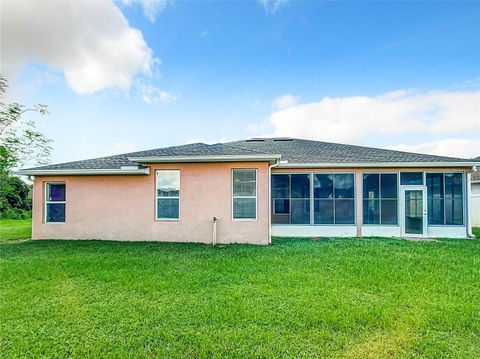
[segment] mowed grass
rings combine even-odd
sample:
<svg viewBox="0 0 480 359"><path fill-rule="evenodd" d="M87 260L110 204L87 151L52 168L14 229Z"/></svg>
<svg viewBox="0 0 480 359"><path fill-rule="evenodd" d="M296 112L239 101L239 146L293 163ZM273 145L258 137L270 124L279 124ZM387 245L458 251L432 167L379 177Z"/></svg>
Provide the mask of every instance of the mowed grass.
<svg viewBox="0 0 480 359"><path fill-rule="evenodd" d="M236 245L214 247L195 244L141 243L87 241L28 241L0 245L1 275L0 337L2 357L204 357L243 357L426 358L478 358L480 351L480 240L449 240L418 242L378 238L374 239L276 239L271 247Z"/></svg>
<svg viewBox="0 0 480 359"><path fill-rule="evenodd" d="M4 242L14 240L31 238L32 228L32 219L18 220L4 219L0 219L0 242Z"/></svg>
<svg viewBox="0 0 480 359"><path fill-rule="evenodd" d="M472 230L473 233L476 238L480 238L480 227L473 227Z"/></svg>

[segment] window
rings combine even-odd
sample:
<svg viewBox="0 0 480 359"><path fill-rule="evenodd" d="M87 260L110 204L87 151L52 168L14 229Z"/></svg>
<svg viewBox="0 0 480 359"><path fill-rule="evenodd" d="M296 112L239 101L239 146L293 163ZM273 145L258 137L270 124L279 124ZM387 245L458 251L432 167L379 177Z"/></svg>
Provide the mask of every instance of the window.
<svg viewBox="0 0 480 359"><path fill-rule="evenodd" d="M290 223L290 175L286 174L281 174L277 175L271 175L272 197L272 224L286 224Z"/></svg>
<svg viewBox="0 0 480 359"><path fill-rule="evenodd" d="M232 174L233 186L232 197L233 219L242 219L249 220L256 219L257 197L257 173L256 169L234 169Z"/></svg>
<svg viewBox="0 0 480 359"><path fill-rule="evenodd" d="M444 182L445 184L445 225L463 225L463 177L461 173L446 173Z"/></svg>
<svg viewBox="0 0 480 359"><path fill-rule="evenodd" d="M423 172L402 172L400 175L401 185L423 185Z"/></svg>
<svg viewBox="0 0 480 359"><path fill-rule="evenodd" d="M55 183L46 183L45 196L45 223L65 223L66 201L66 188L65 183Z"/></svg>
<svg viewBox="0 0 480 359"><path fill-rule="evenodd" d="M180 170L156 170L156 218L159 220L179 220L180 183Z"/></svg>
<svg viewBox="0 0 480 359"><path fill-rule="evenodd" d="M426 176L428 209L428 225L463 225L463 173L427 173Z"/></svg>
<svg viewBox="0 0 480 359"><path fill-rule="evenodd" d="M310 224L310 174L292 174L290 178L291 188L291 215L290 224Z"/></svg>
<svg viewBox="0 0 480 359"><path fill-rule="evenodd" d="M301 225L324 224L355 224L354 185L354 173L327 174L319 173L296 173L294 174L272 174L272 224L288 224Z"/></svg>
<svg viewBox="0 0 480 359"><path fill-rule="evenodd" d="M387 173L363 174L363 224L397 225L398 221L398 179L397 174Z"/></svg>
<svg viewBox="0 0 480 359"><path fill-rule="evenodd" d="M311 203L311 190L310 179L311 177L309 173L302 173L300 174L276 174L272 175L272 224L283 224L310 225Z"/></svg>
<svg viewBox="0 0 480 359"><path fill-rule="evenodd" d="M428 217L428 223L431 225L444 225L444 173L426 173L427 195Z"/></svg>
<svg viewBox="0 0 480 359"><path fill-rule="evenodd" d="M325 174L314 174L314 224L355 224L354 185L354 174Z"/></svg>

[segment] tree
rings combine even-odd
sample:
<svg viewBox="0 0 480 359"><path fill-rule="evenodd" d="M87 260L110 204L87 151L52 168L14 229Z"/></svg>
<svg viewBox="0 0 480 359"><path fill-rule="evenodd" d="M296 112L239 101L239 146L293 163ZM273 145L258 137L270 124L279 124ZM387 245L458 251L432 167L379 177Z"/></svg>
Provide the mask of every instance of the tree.
<svg viewBox="0 0 480 359"><path fill-rule="evenodd" d="M31 108L27 108L23 105L17 103L7 104L0 100L0 170L9 171L15 167L22 167L28 164L47 164L52 150L50 144L52 141L46 138L41 132L37 131L34 121L26 121L21 118L23 114L30 111L34 111L43 114L47 114L48 110L47 106L38 104ZM0 76L0 99L3 98L8 86L5 78Z"/></svg>
<svg viewBox="0 0 480 359"><path fill-rule="evenodd" d="M34 122L30 120L24 120L21 115L31 111L43 114L48 114L48 108L44 105L37 104L31 109L17 103L5 104L2 100L8 86L7 80L0 75L0 216L11 216L12 213L19 213L19 211L29 211L31 206L28 199L30 188L27 184L12 174L12 169L29 165L39 165L48 163L52 149L50 145L52 141L43 134L37 130Z"/></svg>

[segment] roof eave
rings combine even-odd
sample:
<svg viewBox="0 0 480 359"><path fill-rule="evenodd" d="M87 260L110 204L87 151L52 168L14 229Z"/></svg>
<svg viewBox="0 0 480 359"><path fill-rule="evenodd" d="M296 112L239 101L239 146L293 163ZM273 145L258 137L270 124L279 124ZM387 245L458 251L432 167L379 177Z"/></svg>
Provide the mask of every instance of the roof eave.
<svg viewBox="0 0 480 359"><path fill-rule="evenodd" d="M70 175L147 175L151 172L149 168L139 168L133 169L130 168L126 169L64 169L44 170L40 169L22 170L17 171L14 173L18 175L29 176L47 176Z"/></svg>
<svg viewBox="0 0 480 359"><path fill-rule="evenodd" d="M276 168L374 168L378 167L393 168L404 168L427 167L471 167L480 166L480 163L476 162L383 162L351 163L335 162L337 163L281 163Z"/></svg>

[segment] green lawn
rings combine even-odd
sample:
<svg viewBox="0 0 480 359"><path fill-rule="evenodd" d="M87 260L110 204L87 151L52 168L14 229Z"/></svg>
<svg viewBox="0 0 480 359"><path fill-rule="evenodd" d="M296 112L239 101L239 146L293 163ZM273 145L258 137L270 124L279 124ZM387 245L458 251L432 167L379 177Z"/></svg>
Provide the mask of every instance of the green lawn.
<svg viewBox="0 0 480 359"><path fill-rule="evenodd" d="M22 239L26 239L31 237L32 229L32 223L31 219L21 220L0 219L0 242Z"/></svg>
<svg viewBox="0 0 480 359"><path fill-rule="evenodd" d="M473 227L472 231L476 238L480 238L480 227Z"/></svg>
<svg viewBox="0 0 480 359"><path fill-rule="evenodd" d="M322 357L352 358L385 357L478 358L480 351L480 240L449 240L417 242L390 239L284 240L277 239L271 247L235 245L214 248L206 245L186 244L73 241L29 241L0 244L0 341L2 357L263 357Z"/></svg>

